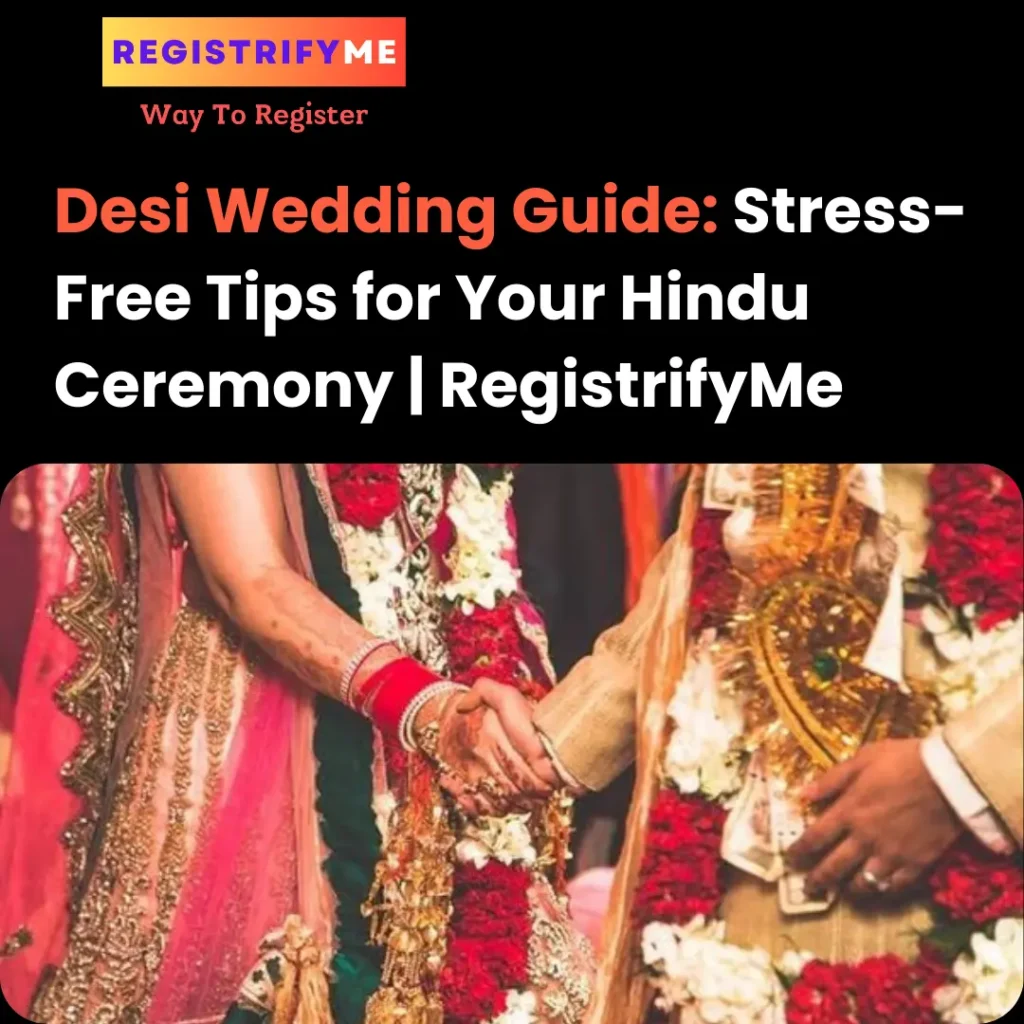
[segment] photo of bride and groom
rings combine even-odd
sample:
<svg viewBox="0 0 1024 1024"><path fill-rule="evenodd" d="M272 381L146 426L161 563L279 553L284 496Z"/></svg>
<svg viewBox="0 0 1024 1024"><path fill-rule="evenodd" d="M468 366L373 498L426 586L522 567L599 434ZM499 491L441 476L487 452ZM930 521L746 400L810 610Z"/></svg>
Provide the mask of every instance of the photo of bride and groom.
<svg viewBox="0 0 1024 1024"><path fill-rule="evenodd" d="M388 1024L635 1024L679 1022L996 1021L1016 1003L1024 983L1024 747L1024 527L1020 489L1002 470L975 464L688 464L670 467L477 464L79 464L35 467L5 491L3 706L0 802L0 986L11 1007L33 1020L71 1024ZM11 553L31 534L31 560Z"/></svg>

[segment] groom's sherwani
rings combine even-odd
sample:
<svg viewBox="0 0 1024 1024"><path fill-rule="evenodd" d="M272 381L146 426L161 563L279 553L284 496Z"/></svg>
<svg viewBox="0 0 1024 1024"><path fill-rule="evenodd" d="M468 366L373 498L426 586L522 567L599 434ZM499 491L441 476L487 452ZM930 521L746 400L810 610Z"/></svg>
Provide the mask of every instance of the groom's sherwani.
<svg viewBox="0 0 1024 1024"><path fill-rule="evenodd" d="M640 738L639 774L651 755L637 722L637 689L645 650L656 641L657 611L664 583L672 573L685 571L685 556L674 539L667 544L646 578L641 600L624 621L601 636L590 656L581 660L538 709L536 723L566 770L587 787L600 789L634 759ZM967 711L947 722L942 731L946 760L931 771L943 792L974 830L994 828L1019 846L1024 840L1024 779L1020 768L1024 757L1024 682L1019 671ZM884 952L909 953L925 908L907 905L889 912L864 912L841 899L825 914L787 918L780 911L775 887L739 872L730 885L723 909L728 940L743 945L761 945L778 955L795 945L831 960L854 960ZM884 466L885 511L898 520L899 568L905 579L920 576L928 544L928 467L917 465ZM921 627L906 621L903 628L903 670L905 677L922 679L929 670Z"/></svg>

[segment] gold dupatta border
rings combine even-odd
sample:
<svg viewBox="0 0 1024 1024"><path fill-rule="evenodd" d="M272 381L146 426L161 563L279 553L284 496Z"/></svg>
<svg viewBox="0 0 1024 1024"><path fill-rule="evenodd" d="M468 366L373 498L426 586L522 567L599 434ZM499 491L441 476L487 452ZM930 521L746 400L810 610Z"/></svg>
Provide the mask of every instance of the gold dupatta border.
<svg viewBox="0 0 1024 1024"><path fill-rule="evenodd" d="M62 838L68 850L72 910L76 906L84 879L88 852L99 814L116 735L132 677L137 626L137 600L136 585L138 548L135 529L125 501L120 465L91 464L86 492L70 503L61 516L65 533L79 563L74 583L50 605L52 618L78 647L78 659L54 692L58 708L78 722L82 730L79 744L60 770L64 786L83 799L83 810L67 827ZM123 548L123 563L119 572L112 540L119 531Z"/></svg>
<svg viewBox="0 0 1024 1024"><path fill-rule="evenodd" d="M637 694L637 743L636 778L624 847L617 867L604 934L602 962L588 1024L634 1024L644 1019L652 992L638 966L636 935L632 920L633 897L645 848L650 809L661 786L660 757L664 744L668 705L684 666L687 646L687 620L692 571L691 533L702 502L704 466L694 466L684 498L672 553L664 575L657 600L651 642L643 657Z"/></svg>

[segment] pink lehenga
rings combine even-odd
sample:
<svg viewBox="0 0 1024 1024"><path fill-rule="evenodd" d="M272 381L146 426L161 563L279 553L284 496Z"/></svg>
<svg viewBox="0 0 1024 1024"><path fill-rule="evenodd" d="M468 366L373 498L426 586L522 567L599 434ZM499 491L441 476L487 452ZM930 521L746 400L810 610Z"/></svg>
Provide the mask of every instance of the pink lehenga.
<svg viewBox="0 0 1024 1024"><path fill-rule="evenodd" d="M180 529L158 467L80 466L63 517L65 545L57 554L71 570L67 585L39 606L27 663L40 666L29 694L38 717L20 719L13 743L18 796L0 817L0 868L14 897L0 911L7 947L0 961L0 985L15 1010L49 1024L215 1024L226 1017L311 1024L361 1024L367 997L408 980L381 973L385 951L375 946L361 911L380 863L382 826L377 800L393 787L379 734L353 710L294 681L240 637L210 600ZM538 949L531 948L530 983L536 994L538 1024L579 1022L589 994L587 950L570 935L563 906L538 875L529 895ZM309 487L319 494L326 543L338 561L340 524L325 500L326 468L283 466L279 470L296 567L313 580ZM514 595L531 663L541 630L524 595ZM412 646L396 639L410 657L429 632L415 615L407 623ZM412 467L407 475L443 481L442 467ZM327 813L325 785L335 787L334 814ZM405 518L423 506L408 500L399 511ZM338 787L352 790L346 810ZM435 1011L409 1022L439 1020Z"/></svg>
<svg viewBox="0 0 1024 1024"><path fill-rule="evenodd" d="M70 584L60 594L42 594L30 640L15 732L9 790L0 821L0 868L8 892L0 912L8 953L0 962L0 986L14 1009L39 1021L220 1020L265 934L297 912L322 941L330 934L330 910L318 865L312 748L312 701L308 693L251 653L213 609L188 561L162 478L155 467L137 466L130 496L139 503L132 517L118 467L82 465L63 516L64 536L52 557L70 568Z"/></svg>

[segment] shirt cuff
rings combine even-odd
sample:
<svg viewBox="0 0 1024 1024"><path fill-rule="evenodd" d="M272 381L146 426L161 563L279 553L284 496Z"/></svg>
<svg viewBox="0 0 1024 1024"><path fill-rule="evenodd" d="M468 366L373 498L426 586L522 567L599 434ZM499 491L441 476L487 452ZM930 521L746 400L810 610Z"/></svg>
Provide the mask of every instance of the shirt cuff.
<svg viewBox="0 0 1024 1024"><path fill-rule="evenodd" d="M1009 834L983 794L978 790L949 747L940 732L936 732L923 741L921 748L922 759L933 780L947 801L968 829L987 847L997 853L1007 854L1013 851L1014 845Z"/></svg>
<svg viewBox="0 0 1024 1024"><path fill-rule="evenodd" d="M589 792L588 788L580 783L564 766L558 757L553 744L547 736L538 729L537 734L555 770L567 788L577 795Z"/></svg>

